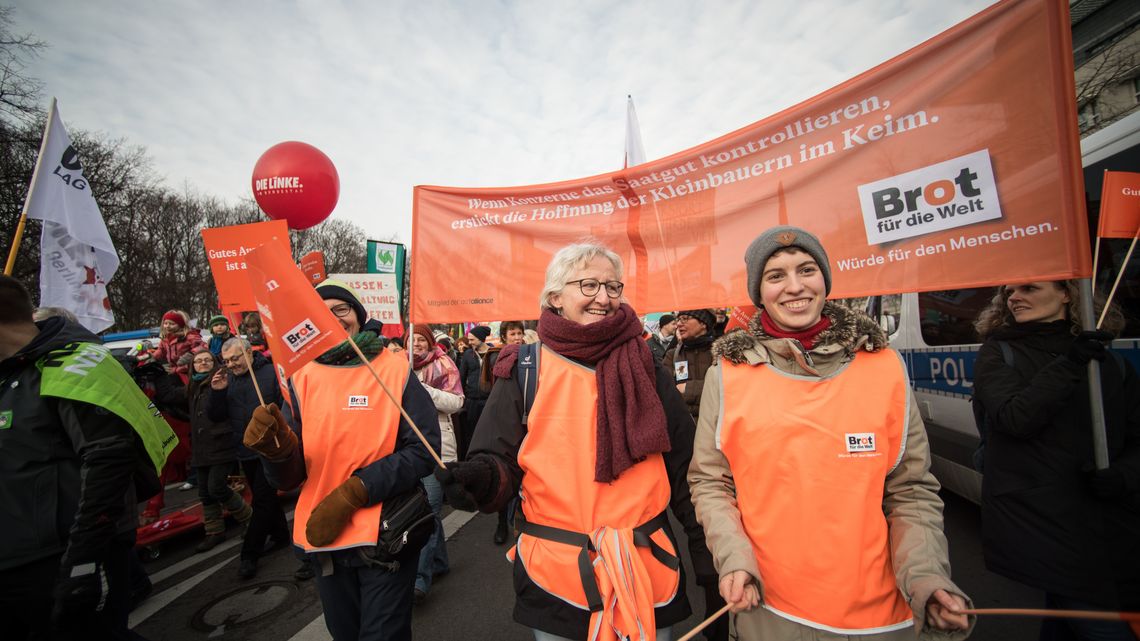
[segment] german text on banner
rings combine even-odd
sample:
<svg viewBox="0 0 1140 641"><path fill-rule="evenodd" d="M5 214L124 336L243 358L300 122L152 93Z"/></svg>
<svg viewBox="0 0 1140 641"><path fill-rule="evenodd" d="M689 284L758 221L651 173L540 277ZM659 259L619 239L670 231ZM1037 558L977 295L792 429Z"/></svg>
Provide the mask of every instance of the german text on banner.
<svg viewBox="0 0 1140 641"><path fill-rule="evenodd" d="M27 218L43 220L41 239L40 306L62 307L73 312L83 326L96 333L115 324L106 286L118 269L120 261L83 171L80 160L53 100L42 146L25 207Z"/></svg>
<svg viewBox="0 0 1140 641"><path fill-rule="evenodd" d="M355 290L370 320L375 320L385 325L400 325L399 298L395 273L382 274L330 274L330 278L346 283Z"/></svg>
<svg viewBox="0 0 1140 641"><path fill-rule="evenodd" d="M1101 238L1132 238L1140 234L1140 173L1126 172L1106 171L1103 185L1097 236Z"/></svg>
<svg viewBox="0 0 1140 641"><path fill-rule="evenodd" d="M416 187L414 201L413 256L448 257L414 265L411 318L415 322L454 322L479 318L535 318L546 264L556 249L587 236L614 249L625 261L626 296L638 312L747 304L743 251L759 233L785 219L820 236L833 264L833 297L973 287L1009 282L1089 276L1091 262L1081 180L1067 3L1060 0L1005 0L913 49L792 108L694 148L610 174L552 184L506 188Z"/></svg>
<svg viewBox="0 0 1140 641"><path fill-rule="evenodd" d="M257 310L260 314L278 375L283 381L304 365L349 337L310 282L293 261L287 248L276 242L269 242L250 251L244 259L248 267L246 272Z"/></svg>
<svg viewBox="0 0 1140 641"><path fill-rule="evenodd" d="M219 305L223 307L231 306L246 311L257 309L249 279L245 273L247 266L247 254L260 245L268 243L277 243L289 254L288 224L283 220L273 220L248 224L202 229L201 231L209 263L219 297Z"/></svg>

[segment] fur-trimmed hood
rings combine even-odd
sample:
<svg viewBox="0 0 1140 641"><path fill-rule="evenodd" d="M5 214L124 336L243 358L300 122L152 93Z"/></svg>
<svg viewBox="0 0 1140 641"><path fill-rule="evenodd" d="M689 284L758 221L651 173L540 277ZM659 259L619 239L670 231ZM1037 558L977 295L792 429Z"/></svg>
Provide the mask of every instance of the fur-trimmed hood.
<svg viewBox="0 0 1140 641"><path fill-rule="evenodd" d="M830 326L820 333L811 352L825 354L841 352L849 358L858 350L877 351L888 346L888 338L880 326L865 313L853 310L828 300L821 313L830 320ZM747 330L741 329L728 333L715 342L712 349L714 357L720 357L738 364L749 362L746 352L753 351L762 352L762 347L775 348L776 344L791 345L791 339L782 339L771 336L762 328L759 310L753 317Z"/></svg>

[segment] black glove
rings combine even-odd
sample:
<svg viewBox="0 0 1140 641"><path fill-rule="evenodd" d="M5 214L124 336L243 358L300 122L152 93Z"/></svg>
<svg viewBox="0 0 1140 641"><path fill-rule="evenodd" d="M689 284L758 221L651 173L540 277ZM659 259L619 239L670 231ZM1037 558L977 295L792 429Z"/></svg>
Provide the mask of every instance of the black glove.
<svg viewBox="0 0 1140 641"><path fill-rule="evenodd" d="M1129 492L1127 480L1123 472L1118 468L1095 469L1090 466L1085 468L1085 480L1090 492L1099 498L1109 500L1124 498Z"/></svg>
<svg viewBox="0 0 1140 641"><path fill-rule="evenodd" d="M494 462L481 457L476 457L468 461L449 463L446 469L437 467L433 473L440 483L450 505L454 508L469 511L478 511L480 503L485 503L494 498L492 495L498 483L498 470Z"/></svg>
<svg viewBox="0 0 1140 641"><path fill-rule="evenodd" d="M1093 359L1103 361L1107 354L1105 342L1110 341L1114 338L1110 332L1099 331L1082 331L1074 340L1067 353L1067 357L1078 364L1086 365Z"/></svg>
<svg viewBox="0 0 1140 641"><path fill-rule="evenodd" d="M71 622L84 620L93 613L102 611L106 602L108 585L106 573L101 562L74 565L66 565L62 568L61 575L55 586L53 594L54 600L52 619L57 624L67 624Z"/></svg>

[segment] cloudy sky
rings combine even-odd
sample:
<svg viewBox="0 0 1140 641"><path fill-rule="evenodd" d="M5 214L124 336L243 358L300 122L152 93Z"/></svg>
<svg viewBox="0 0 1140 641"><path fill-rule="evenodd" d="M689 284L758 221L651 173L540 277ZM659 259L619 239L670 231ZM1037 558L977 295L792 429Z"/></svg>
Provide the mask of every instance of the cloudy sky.
<svg viewBox="0 0 1140 641"><path fill-rule="evenodd" d="M751 123L815 95L918 44L993 3L989 0L823 0L498 2L368 1L169 0L151 1L14 0L15 31L30 31L50 45L29 71L45 83L45 96L56 96L68 127L101 132L147 148L157 172L171 188L188 187L230 201L249 195L253 164L265 149L284 140L303 140L323 150L339 169L342 195L333 216L357 222L372 237L410 241L413 185L510 186L578 178L621 168L627 93L634 97L648 159L666 156Z"/></svg>

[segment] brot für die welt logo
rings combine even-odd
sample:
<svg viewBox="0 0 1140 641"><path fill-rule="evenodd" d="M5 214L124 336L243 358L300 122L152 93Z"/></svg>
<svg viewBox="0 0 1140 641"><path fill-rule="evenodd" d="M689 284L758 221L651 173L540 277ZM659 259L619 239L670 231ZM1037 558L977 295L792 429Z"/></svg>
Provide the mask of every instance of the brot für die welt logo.
<svg viewBox="0 0 1140 641"><path fill-rule="evenodd" d="M1002 217L998 195L987 148L973 153L860 186L858 190L868 243L872 245L918 236Z"/></svg>

